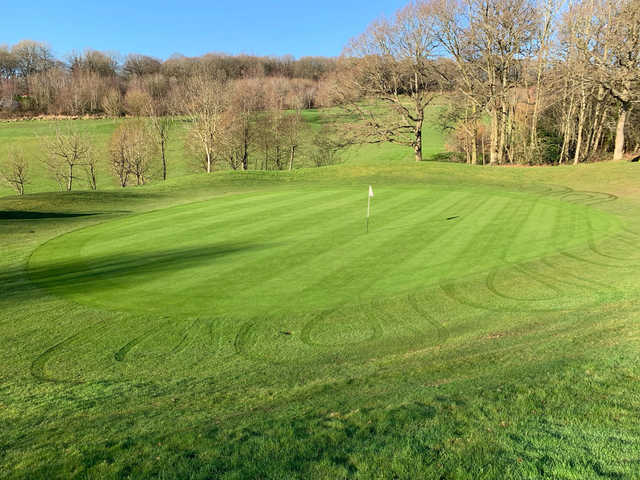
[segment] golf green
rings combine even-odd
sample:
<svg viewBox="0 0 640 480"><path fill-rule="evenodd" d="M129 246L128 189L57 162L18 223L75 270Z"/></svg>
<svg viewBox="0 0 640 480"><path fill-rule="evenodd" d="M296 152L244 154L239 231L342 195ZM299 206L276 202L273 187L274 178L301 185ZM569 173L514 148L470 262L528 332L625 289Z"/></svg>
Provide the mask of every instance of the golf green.
<svg viewBox="0 0 640 480"><path fill-rule="evenodd" d="M67 296L78 302L114 310L147 312L172 316L251 318L352 305L419 290L424 287L565 250L612 232L618 225L614 217L586 206L530 194L501 192L481 188L465 189L443 186L426 186L422 188L376 188L369 233L365 232L366 189L307 189L233 195L114 220L57 237L36 250L29 263L31 278L57 295Z"/></svg>

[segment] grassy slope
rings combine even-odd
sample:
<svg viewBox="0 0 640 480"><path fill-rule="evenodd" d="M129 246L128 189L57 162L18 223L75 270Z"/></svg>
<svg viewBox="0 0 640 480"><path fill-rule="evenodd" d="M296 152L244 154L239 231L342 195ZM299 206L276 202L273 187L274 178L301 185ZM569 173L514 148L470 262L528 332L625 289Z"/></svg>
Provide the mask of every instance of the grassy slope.
<svg viewBox="0 0 640 480"><path fill-rule="evenodd" d="M638 311L639 169L633 164L609 164L542 169L493 169L441 164L384 163L384 158L403 156L400 150L366 146L344 166L284 173L227 173L179 178L162 185L92 193L42 194L0 200L0 420L0 478L66 477L95 478L185 477L200 478L557 478L636 477L640 473L637 417L640 403L637 369ZM216 265L219 258L237 273L250 261L262 266L218 284L212 277L197 300L182 302L179 291L203 287L194 275L180 276L185 266ZM361 206L351 192L365 192L369 183L376 185L375 221L369 239L353 233ZM444 215L452 205L473 217L488 215L492 222L444 227ZM146 280L167 276L158 302L137 300ZM421 272L429 281L414 283L412 272L445 257L447 269ZM228 315L200 313L217 305L210 297L226 294ZM370 272L389 295L363 296ZM415 201L440 223L421 232L422 210L411 208ZM552 237L535 238L537 221L551 227ZM313 262L318 259L309 279L294 261ZM277 241L284 231L288 237L272 249L243 247ZM474 276L454 272L463 265L481 265ZM145 260L135 242L141 238L154 254ZM380 262L366 262L356 252L367 248ZM121 246L130 250L129 257L105 256ZM313 200L324 198L332 213L322 213ZM310 311L304 291L322 301ZM110 294L114 281L132 288ZM266 288L254 297L241 289ZM188 252L177 243L195 241ZM216 250L201 250L212 242ZM94 270L83 279L86 266Z"/></svg>
<svg viewBox="0 0 640 480"><path fill-rule="evenodd" d="M34 193L60 190L44 163L47 157L42 147L42 139L54 134L57 122L50 120L30 120L32 121L0 122L0 162L5 162L8 152L15 149L22 150L29 163L30 182L26 188L27 193ZM99 161L97 178L99 190L117 188L118 183L109 170L108 147L111 136L118 123L126 120L101 119L79 119L62 121L61 125L70 124L84 131L90 137ZM169 178L177 178L197 172L199 167L195 158L186 151L184 145L188 124L178 119L170 135L167 154ZM364 159L368 164L375 163L406 160L406 148L390 145L386 145L381 148L377 146L370 146L348 152L345 156L347 160L358 163ZM309 110L302 112L306 127L303 131L301 146L298 150L297 168L311 166L308 156L311 137L326 119L320 110ZM426 159L442 151L444 142L442 131L435 125L424 127L424 155ZM152 183L161 179L160 158L156 155L148 178ZM87 185L84 172L78 168L74 190L87 190ZM3 181L0 181L0 197L13 194L12 188ZM262 161L261 153L252 151L250 158L250 166ZM226 169L226 165L216 165L217 169ZM437 107L432 107L430 111L433 116ZM335 110L327 110L330 115L336 114Z"/></svg>
<svg viewBox="0 0 640 480"><path fill-rule="evenodd" d="M57 122L52 120L31 120L0 123L0 161L4 162L9 151L13 149L19 149L23 152L29 163L30 183L26 189L27 193L59 190L58 186L49 173L44 162L47 156L42 147L42 139L54 134ZM78 119L60 121L60 125L71 124L85 132L91 139L95 153L98 157L99 163L97 178L99 189L112 188L117 186L117 182L110 172L108 162L108 147L111 136L119 121L111 119ZM185 128L182 123L178 123L172 134L168 149L168 157L170 161L169 170L170 175L177 176L193 173L195 168L193 160L185 156L184 149L184 142ZM78 168L75 189L80 190L88 189L84 172ZM0 196L9 195L14 192L4 182L0 182ZM162 178L158 160L152 170L152 178Z"/></svg>

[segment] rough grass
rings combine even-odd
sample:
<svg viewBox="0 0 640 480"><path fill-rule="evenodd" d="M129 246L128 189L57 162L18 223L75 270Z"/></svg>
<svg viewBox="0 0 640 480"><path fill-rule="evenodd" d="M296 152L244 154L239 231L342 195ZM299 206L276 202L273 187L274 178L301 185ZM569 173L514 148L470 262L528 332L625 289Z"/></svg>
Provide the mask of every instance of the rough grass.
<svg viewBox="0 0 640 480"><path fill-rule="evenodd" d="M386 163L360 158L338 167L284 172L223 173L178 178L162 184L124 190L33 195L0 199L0 478L636 478L640 473L638 351L640 196L637 188L640 172L635 164L610 164L539 169L496 169L444 164ZM368 184L376 191L370 233L364 234L363 215ZM361 156L383 158L385 150L367 146Z"/></svg>

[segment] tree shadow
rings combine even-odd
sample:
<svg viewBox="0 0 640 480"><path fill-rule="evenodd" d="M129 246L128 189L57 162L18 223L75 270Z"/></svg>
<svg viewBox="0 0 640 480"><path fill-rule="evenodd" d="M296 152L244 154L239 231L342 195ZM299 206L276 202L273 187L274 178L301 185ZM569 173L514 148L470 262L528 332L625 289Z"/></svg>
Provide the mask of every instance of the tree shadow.
<svg viewBox="0 0 640 480"><path fill-rule="evenodd" d="M35 284L55 292L86 292L103 287L102 281L116 282L136 276L142 281L150 275L155 278L164 273L198 267L207 264L213 265L216 259L242 252L271 248L279 244L218 244L216 245L168 249L149 252L118 252L84 259L78 256L69 260L44 262L31 265L25 270L17 269L0 272L0 283L8 287L13 286L17 288L24 287L25 275Z"/></svg>
<svg viewBox="0 0 640 480"><path fill-rule="evenodd" d="M424 159L427 161L439 162L456 163L466 163L466 159L465 159L464 155L454 152L443 152L439 153L435 153Z"/></svg>
<svg viewBox="0 0 640 480"><path fill-rule="evenodd" d="M27 220L50 219L57 219L92 216L99 215L101 212L87 213L74 213L52 212L27 211L19 210L10 210L4 211L0 210L0 220Z"/></svg>

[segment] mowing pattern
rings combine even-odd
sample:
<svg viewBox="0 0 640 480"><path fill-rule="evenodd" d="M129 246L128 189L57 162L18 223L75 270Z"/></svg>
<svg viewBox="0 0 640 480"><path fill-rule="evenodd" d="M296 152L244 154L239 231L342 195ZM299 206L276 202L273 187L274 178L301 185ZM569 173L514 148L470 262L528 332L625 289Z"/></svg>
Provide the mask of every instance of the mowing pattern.
<svg viewBox="0 0 640 480"><path fill-rule="evenodd" d="M30 278L52 292L96 308L123 312L114 320L92 323L48 348L32 362L32 374L39 379L58 382L136 379L225 377L230 371L248 372L260 365L337 364L443 346L450 336L490 327L491 312L538 312L585 308L617 295L617 291L599 280L602 269L629 270L629 258L615 254L638 239L635 232L621 228L617 219L589 206L615 200L611 195L550 187L531 194L509 194L480 189L463 190L435 186L423 189L378 189L369 234L364 234L362 212L366 198L359 189L286 191L257 195L240 195L123 218L58 237L39 248L30 259Z"/></svg>

